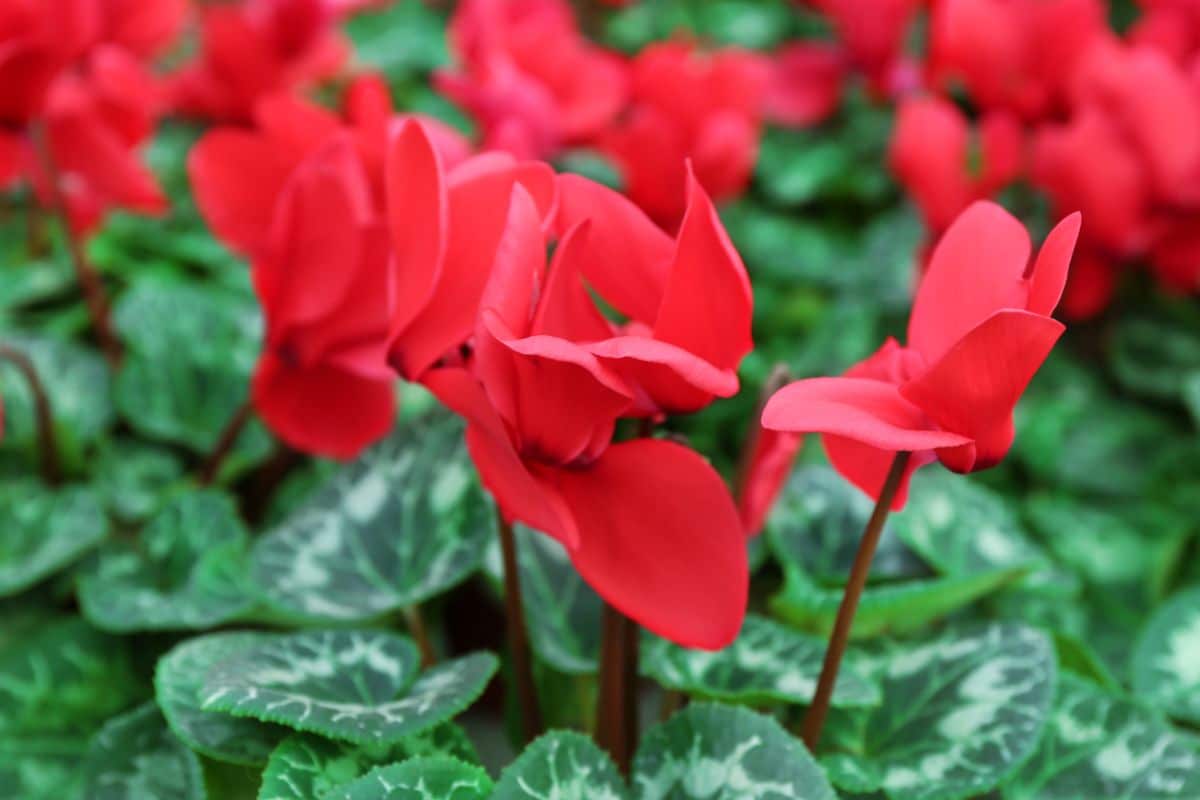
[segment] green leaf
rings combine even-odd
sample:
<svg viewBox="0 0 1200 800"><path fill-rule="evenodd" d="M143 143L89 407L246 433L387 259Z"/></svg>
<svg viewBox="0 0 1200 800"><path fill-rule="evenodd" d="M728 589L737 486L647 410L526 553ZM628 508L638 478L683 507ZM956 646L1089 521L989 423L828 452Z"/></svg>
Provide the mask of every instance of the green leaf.
<svg viewBox="0 0 1200 800"><path fill-rule="evenodd" d="M262 325L256 306L248 298L194 284L172 284L160 281L142 281L123 295L115 307L114 323L126 346L124 364L116 382L116 406L132 428L144 435L184 446L207 455L240 405L246 400L250 375L256 358ZM266 456L271 444L262 426L249 425L239 438L234 455L242 462Z"/></svg>
<svg viewBox="0 0 1200 800"><path fill-rule="evenodd" d="M1134 392L1161 399L1175 401L1181 398L1188 373L1200 368L1200 338L1195 329L1195 318L1185 321L1163 316L1153 318L1141 317L1127 317L1119 321L1113 336L1112 367L1117 379Z"/></svg>
<svg viewBox="0 0 1200 800"><path fill-rule="evenodd" d="M564 800L624 800L630 796L624 782L610 758L587 736L567 731L553 731L534 741L503 771L490 800L539 800L552 797Z"/></svg>
<svg viewBox="0 0 1200 800"><path fill-rule="evenodd" d="M379 768L330 795L331 800L486 800L491 797L492 781L483 769L445 756L429 756L409 760L403 763Z"/></svg>
<svg viewBox="0 0 1200 800"><path fill-rule="evenodd" d="M812 201L828 190L841 174L850 169L855 154L841 141L815 130L793 130L769 127L762 139L755 175L756 183L773 203L783 206L798 206Z"/></svg>
<svg viewBox="0 0 1200 800"><path fill-rule="evenodd" d="M515 533L525 612L531 645L538 656L555 668L569 674L586 675L598 671L603 601L580 577L563 546L548 536L518 524Z"/></svg>
<svg viewBox="0 0 1200 800"><path fill-rule="evenodd" d="M79 764L88 747L87 739L78 735L65 734L57 736L37 735L0 736L0 797L13 800L61 800L79 797L82 791L82 777L79 772Z"/></svg>
<svg viewBox="0 0 1200 800"><path fill-rule="evenodd" d="M181 479L184 473L184 466L180 458L170 449L130 438L117 437L101 441L96 455L92 472L92 483L101 495L106 506L114 516L126 521L141 521L158 509L169 489Z"/></svg>
<svg viewBox="0 0 1200 800"><path fill-rule="evenodd" d="M959 610L1013 582L1024 574L1023 569L1000 569L973 575L944 577L868 587L862 594L852 632L853 638L866 638L888 632L901 633L917 630L931 622ZM769 602L774 615L803 630L827 636L832 629L843 594L842 588L825 588L817 585L802 570L786 568L784 586Z"/></svg>
<svg viewBox="0 0 1200 800"><path fill-rule="evenodd" d="M356 59L383 73L391 80L407 77L413 73L425 73L449 63L443 19L423 3L413 2L400 2L376 12L357 14L346 23L346 32L353 41Z"/></svg>
<svg viewBox="0 0 1200 800"><path fill-rule="evenodd" d="M830 468L822 466L806 466L795 471L781 493L766 523L767 540L773 553L785 569L800 569L822 583L844 583L852 565L861 535L873 510L873 502ZM895 534L893 515L886 523L872 564L871 578L887 579L928 575L928 571Z"/></svg>
<svg viewBox="0 0 1200 800"><path fill-rule="evenodd" d="M648 636L643 639L641 669L664 686L703 697L756 706L784 703L808 704L813 696L826 648L824 639L800 633L765 618L751 614L746 617L738 638L729 646L717 652L686 649L658 637ZM840 670L832 701L835 707L869 706L879 704L879 687L848 663Z"/></svg>
<svg viewBox="0 0 1200 800"><path fill-rule="evenodd" d="M158 661L154 682L157 701L171 729L190 747L200 753L216 760L251 766L263 765L280 740L288 733L287 729L250 719L244 719L202 709L200 701L200 693L207 675L217 663L236 656L269 639L268 635L246 632L222 632L189 639L177 645Z"/></svg>
<svg viewBox="0 0 1200 800"><path fill-rule="evenodd" d="M1094 685L1069 675L1062 675L1050 720L1037 752L1004 790L1006 800L1153 800L1200 797L1200 741L1175 732L1159 718L1132 703L1106 694Z"/></svg>
<svg viewBox="0 0 1200 800"><path fill-rule="evenodd" d="M292 728L363 745L388 745L449 719L469 706L482 692L497 668L496 657L482 652L439 664L416 677L418 659L415 645L407 637L376 631L332 631L263 636L258 643L216 664L208 671L201 694L201 708L287 725Z"/></svg>
<svg viewBox="0 0 1200 800"><path fill-rule="evenodd" d="M466 761L475 761L474 751L462 730L452 723L445 724L388 746L358 746L305 734L294 734L285 739L271 755L263 775L262 787L258 794L259 800L317 800L342 794L338 789L365 774L373 768L419 755L438 756L453 755Z"/></svg>
<svg viewBox="0 0 1200 800"><path fill-rule="evenodd" d="M1196 370L1188 374L1185 379L1183 387L1183 394L1184 402L1189 411L1196 426L1200 427L1200 370Z"/></svg>
<svg viewBox="0 0 1200 800"><path fill-rule="evenodd" d="M494 526L491 506L481 489L463 443L461 423L443 414L410 424L336 475L318 494L258 542L253 552L252 577L269 606L289 616L312 621L362 621L421 602L454 586L477 569Z"/></svg>
<svg viewBox="0 0 1200 800"><path fill-rule="evenodd" d="M978 574L1002 568L1047 566L1047 556L1027 537L1016 515L1004 498L970 479L943 469L927 468L914 475L911 481L909 499L905 509L892 517L897 535L903 542L940 573L950 575Z"/></svg>
<svg viewBox="0 0 1200 800"><path fill-rule="evenodd" d="M249 537L232 499L217 490L182 492L157 514L140 534L137 545L115 546L101 553L94 567L79 580L79 599L85 616L100 628L117 632L208 628L226 623L248 610L254 604L247 587L245 557Z"/></svg>
<svg viewBox="0 0 1200 800"><path fill-rule="evenodd" d="M1137 697L1173 717L1200 726L1200 586L1177 594L1157 610L1147 622L1134 648L1132 665L1133 687Z"/></svg>
<svg viewBox="0 0 1200 800"><path fill-rule="evenodd" d="M3 343L22 352L32 361L50 403L60 456L68 465L84 461L84 450L112 425L114 416L110 375L104 360L97 352L72 343L51 338L20 335L3 337ZM33 397L24 376L9 362L0 363L0 397L4 410L3 447L35 453L37 445L37 431Z"/></svg>
<svg viewBox="0 0 1200 800"><path fill-rule="evenodd" d="M205 800L206 796L200 764L196 756L170 732L154 703L147 703L128 713L112 720L103 727L92 742L82 766L86 797L90 800Z"/></svg>
<svg viewBox="0 0 1200 800"><path fill-rule="evenodd" d="M695 703L646 734L635 756L633 783L639 800L753 800L773 800L787 798L794 800L833 800L836 796L823 773L799 741L784 731L774 719L741 708Z"/></svg>
<svg viewBox="0 0 1200 800"><path fill-rule="evenodd" d="M139 689L124 641L96 631L79 618L66 618L38 626L25 637L0 651L0 734L19 733L52 733L85 731L127 706L138 696Z"/></svg>
<svg viewBox="0 0 1200 800"><path fill-rule="evenodd" d="M71 564L104 538L108 529L108 521L95 493L88 487L69 486L58 489L47 488L34 479L19 479L0 482L0 548L0 597L16 594Z"/></svg>
<svg viewBox="0 0 1200 800"><path fill-rule="evenodd" d="M876 777L890 800L961 800L988 792L1002 783L1031 756L1050 712L1056 678L1054 650L1047 636L1033 629L1010 623L950 630L927 642L890 646L878 658L883 686L883 704L862 716L862 741L852 743L852 755L859 761L863 778Z"/></svg>

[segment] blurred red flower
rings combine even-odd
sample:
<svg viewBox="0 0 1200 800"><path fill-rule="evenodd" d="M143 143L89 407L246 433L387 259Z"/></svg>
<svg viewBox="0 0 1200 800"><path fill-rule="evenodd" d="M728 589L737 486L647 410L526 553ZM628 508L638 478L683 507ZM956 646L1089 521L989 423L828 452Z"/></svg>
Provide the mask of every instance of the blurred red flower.
<svg viewBox="0 0 1200 800"><path fill-rule="evenodd" d="M765 98L765 115L769 121L785 126L802 127L818 124L835 112L840 101L848 64L844 54L837 46L821 42L798 41L785 46L774 54L771 61L771 71Z"/></svg>
<svg viewBox="0 0 1200 800"><path fill-rule="evenodd" d="M801 380L786 387L771 398L763 412L763 426L773 430L821 433L830 462L848 480L877 499L896 451L914 452L892 506L898 510L906 503L910 472L936 458L955 472L970 472L994 466L1008 453L1014 434L1012 412L1022 393L1065 327L1049 316L1059 302L1079 229L1079 214L1066 218L1051 232L1034 262L1030 262L1030 241L1023 225L997 205L982 201L971 206L951 225L935 249L913 305L906 348L890 338L875 354L851 368L843 377Z"/></svg>
<svg viewBox="0 0 1200 800"><path fill-rule="evenodd" d="M924 0L876 0L867 4L859 0L808 0L812 5L829 18L853 65L864 74L876 89L885 89L891 81L891 74L901 63L905 41L910 26Z"/></svg>

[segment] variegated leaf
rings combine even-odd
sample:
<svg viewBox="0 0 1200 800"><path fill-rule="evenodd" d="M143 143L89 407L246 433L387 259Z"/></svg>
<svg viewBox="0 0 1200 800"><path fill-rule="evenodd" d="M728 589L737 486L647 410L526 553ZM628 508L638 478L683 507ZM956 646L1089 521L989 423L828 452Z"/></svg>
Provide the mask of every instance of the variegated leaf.
<svg viewBox="0 0 1200 800"><path fill-rule="evenodd" d="M330 800L486 800L491 797L492 781L483 769L445 756L427 756L380 768L330 794Z"/></svg>
<svg viewBox="0 0 1200 800"><path fill-rule="evenodd" d="M1138 698L1159 708L1167 715L1200 726L1200 586L1179 593L1157 610L1146 624L1134 650L1132 668L1133 686Z"/></svg>
<svg viewBox="0 0 1200 800"><path fill-rule="evenodd" d="M588 737L569 731L553 731L532 742L518 758L505 769L490 800L544 800L549 797L558 800L627 800L629 794L624 782L610 758Z"/></svg>
<svg viewBox="0 0 1200 800"><path fill-rule="evenodd" d="M89 800L206 800L206 794L199 759L169 730L154 703L147 703L132 711L109 721L93 739L83 763L84 795Z"/></svg>
<svg viewBox="0 0 1200 800"><path fill-rule="evenodd" d="M90 488L71 486L50 490L31 478L0 482L0 597L12 595L24 590L75 561L105 537L109 527L104 511L96 495Z"/></svg>

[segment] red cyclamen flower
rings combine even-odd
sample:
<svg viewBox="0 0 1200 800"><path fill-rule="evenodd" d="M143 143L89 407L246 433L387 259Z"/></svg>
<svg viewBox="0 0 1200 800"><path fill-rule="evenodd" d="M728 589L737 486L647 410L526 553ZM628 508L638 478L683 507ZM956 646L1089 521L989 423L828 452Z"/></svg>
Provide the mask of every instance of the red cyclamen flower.
<svg viewBox="0 0 1200 800"><path fill-rule="evenodd" d="M1006 455L1014 436L1012 412L1026 386L1065 328L1050 316L1060 299L1080 224L1078 213L1067 218L1050 233L1035 262L1030 263L1030 242L1023 225L997 205L982 201L968 208L939 241L915 299L905 348L890 338L881 349L839 378L816 378L794 382L772 397L763 412L763 426L774 430L821 433L831 463L848 480L877 499L894 456L899 451L914 452L892 508L903 508L910 472L936 458L953 471L968 472L992 467Z"/></svg>

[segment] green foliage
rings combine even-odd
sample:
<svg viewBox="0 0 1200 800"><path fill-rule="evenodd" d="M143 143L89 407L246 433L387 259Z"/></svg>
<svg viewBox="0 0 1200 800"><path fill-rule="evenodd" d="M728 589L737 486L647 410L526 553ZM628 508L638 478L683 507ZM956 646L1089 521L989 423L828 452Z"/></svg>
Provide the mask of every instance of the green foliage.
<svg viewBox="0 0 1200 800"><path fill-rule="evenodd" d="M0 598L20 592L75 561L104 538L109 528L95 492L85 486L71 486L58 489L46 488L33 479L16 479L0 482L0 581Z"/></svg>
<svg viewBox="0 0 1200 800"><path fill-rule="evenodd" d="M83 761L84 793L89 800L203 800L207 797L200 765L196 755L171 733L153 703L147 703L128 713L109 721L94 738Z"/></svg>
<svg viewBox="0 0 1200 800"><path fill-rule="evenodd" d="M495 788L492 800L535 800L540 797L560 797L575 800L625 800L628 794L624 781L609 757L589 738L573 732L557 731L545 735L528 746L523 753L504 770Z"/></svg>
<svg viewBox="0 0 1200 800"><path fill-rule="evenodd" d="M428 756L377 769L330 795L333 800L485 800L491 796L492 783L485 770L445 756Z"/></svg>

